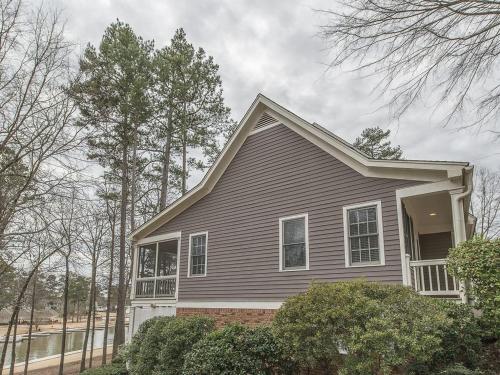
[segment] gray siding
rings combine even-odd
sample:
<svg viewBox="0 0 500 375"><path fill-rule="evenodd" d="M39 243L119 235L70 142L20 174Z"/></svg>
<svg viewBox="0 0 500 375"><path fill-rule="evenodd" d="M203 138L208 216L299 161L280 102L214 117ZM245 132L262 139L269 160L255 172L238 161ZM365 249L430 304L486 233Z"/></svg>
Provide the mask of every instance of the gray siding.
<svg viewBox="0 0 500 375"><path fill-rule="evenodd" d="M452 241L451 232L440 232L442 233L422 234L419 235L419 240L422 260L431 259L445 259L448 255L448 251L452 246Z"/></svg>
<svg viewBox="0 0 500 375"><path fill-rule="evenodd" d="M247 139L211 193L206 196L168 223L155 231L151 235L177 231L182 231L181 247L179 300L278 300L305 290L312 280L336 281L362 277L372 280L388 282L401 282L402 278L395 192L397 188L418 184L414 181L366 178L283 125L279 125L251 136ZM386 265L358 268L344 268L343 206L381 199L382 205ZM307 212L309 216L310 271L279 272L279 218ZM207 276L202 278L187 278L189 233L208 231L208 259Z"/></svg>

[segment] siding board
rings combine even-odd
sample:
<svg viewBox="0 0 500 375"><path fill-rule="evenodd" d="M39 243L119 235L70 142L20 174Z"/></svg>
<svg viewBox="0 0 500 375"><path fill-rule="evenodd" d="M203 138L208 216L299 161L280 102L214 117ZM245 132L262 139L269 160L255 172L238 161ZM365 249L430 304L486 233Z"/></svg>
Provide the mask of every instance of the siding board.
<svg viewBox="0 0 500 375"><path fill-rule="evenodd" d="M386 282L402 282L395 191L399 188L420 184L415 181L369 178L363 176L283 125L279 125L249 136L211 192L172 220L156 230L150 236L171 232L182 231L180 265L179 300L279 300L306 290L313 280L334 281L358 278ZM342 206L381 199L385 245L386 266L345 268ZM309 216L310 271L279 272L279 218L307 212ZM189 234L208 230L208 255L207 276L200 278L187 278Z"/></svg>

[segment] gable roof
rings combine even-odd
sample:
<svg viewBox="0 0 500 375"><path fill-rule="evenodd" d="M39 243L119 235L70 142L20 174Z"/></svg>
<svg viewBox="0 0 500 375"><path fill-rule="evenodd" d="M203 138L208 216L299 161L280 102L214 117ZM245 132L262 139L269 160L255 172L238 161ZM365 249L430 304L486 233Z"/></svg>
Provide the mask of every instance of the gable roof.
<svg viewBox="0 0 500 375"><path fill-rule="evenodd" d="M379 160L370 158L339 137L317 124L308 122L263 95L259 94L247 111L233 134L214 163L207 172L199 184L134 231L131 235L132 239L143 238L178 215L210 192L218 181L248 136L277 124L283 124L366 177L375 177L435 182L455 177L461 177L463 168L467 167L470 163L464 162L431 161L413 160Z"/></svg>

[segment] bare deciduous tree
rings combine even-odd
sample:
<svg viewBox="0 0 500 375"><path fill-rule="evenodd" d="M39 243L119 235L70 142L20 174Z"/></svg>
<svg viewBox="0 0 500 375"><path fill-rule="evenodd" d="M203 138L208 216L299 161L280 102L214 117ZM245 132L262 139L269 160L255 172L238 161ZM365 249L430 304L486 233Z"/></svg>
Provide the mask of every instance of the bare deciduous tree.
<svg viewBox="0 0 500 375"><path fill-rule="evenodd" d="M379 88L393 95L391 102L397 116L403 114L414 102L425 94L426 98L436 99L435 106L445 103L452 106L446 121L458 115L465 115L468 108L473 108L478 117L473 119L473 124L494 120L500 114L500 86L494 75L498 70L500 51L500 2L489 0L417 0L413 1L395 0L354 0L339 2L339 8L321 11L329 17L329 23L323 26L321 33L335 52L331 66L337 66L349 61L356 63L358 69L383 76Z"/></svg>
<svg viewBox="0 0 500 375"><path fill-rule="evenodd" d="M482 236L489 239L500 237L500 174L483 168L476 172L475 176L473 198L471 204L472 213L477 217L476 232Z"/></svg>
<svg viewBox="0 0 500 375"><path fill-rule="evenodd" d="M45 5L34 8L20 0L0 0L0 183L2 187L0 194L0 249L5 239L5 232L16 214L24 208L32 206L37 200L56 186L58 179L54 178L53 169L48 163L63 165L68 152L76 146L80 131L70 126L75 108L68 97L66 90L69 78L68 61L71 47L63 38L63 26L58 12L49 11Z"/></svg>

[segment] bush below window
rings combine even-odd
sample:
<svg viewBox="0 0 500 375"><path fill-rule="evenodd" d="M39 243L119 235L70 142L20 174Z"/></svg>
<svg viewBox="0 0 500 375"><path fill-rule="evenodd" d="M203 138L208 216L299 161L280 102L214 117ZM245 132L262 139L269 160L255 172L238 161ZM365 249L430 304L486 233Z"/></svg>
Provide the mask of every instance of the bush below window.
<svg viewBox="0 0 500 375"><path fill-rule="evenodd" d="M194 345L192 350L186 357L184 365L183 375L262 375L286 373L290 363L284 359L281 351L270 329L266 327L249 328L239 325L230 325L207 336Z"/></svg>
<svg viewBox="0 0 500 375"><path fill-rule="evenodd" d="M289 354L305 369L321 369L326 375L336 371L340 374L379 374L406 373L414 363L432 361L432 354L440 350L441 340L439 333L445 327L449 327L452 322L440 305L429 298L421 296L404 286L379 284L360 281L353 282L316 283L304 294L289 298L277 313L273 323L274 332Z"/></svg>

